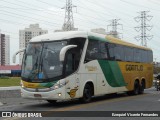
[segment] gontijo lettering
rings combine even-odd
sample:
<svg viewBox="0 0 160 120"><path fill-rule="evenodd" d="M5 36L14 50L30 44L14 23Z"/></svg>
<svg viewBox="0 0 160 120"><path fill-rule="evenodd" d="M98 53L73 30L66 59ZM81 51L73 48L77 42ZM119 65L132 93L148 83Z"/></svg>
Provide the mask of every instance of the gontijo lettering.
<svg viewBox="0 0 160 120"><path fill-rule="evenodd" d="M143 65L133 65L127 64L126 67L126 71L143 71Z"/></svg>

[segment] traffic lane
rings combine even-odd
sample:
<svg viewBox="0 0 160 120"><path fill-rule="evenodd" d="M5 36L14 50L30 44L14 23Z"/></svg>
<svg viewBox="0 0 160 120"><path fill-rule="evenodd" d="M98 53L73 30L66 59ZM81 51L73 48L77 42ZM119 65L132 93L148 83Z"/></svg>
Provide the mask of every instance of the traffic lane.
<svg viewBox="0 0 160 120"><path fill-rule="evenodd" d="M78 109L78 111L84 110L87 111L159 111L160 109L160 103L159 98L160 100L160 95L155 95L147 94L146 92L146 94L135 96L127 97L123 97L121 100L121 98L118 100L114 100L113 98L113 101L105 101L104 103L100 104L99 103L97 108L97 105L90 106L83 108Z"/></svg>
<svg viewBox="0 0 160 120"><path fill-rule="evenodd" d="M34 104L26 105L14 107L13 111L28 111L32 110L39 111L44 111L45 115L53 114L51 113L54 111L88 111L100 111L102 110L107 111L111 111L112 109L117 107L126 102L122 102L124 101L133 101L139 98L150 95L151 94L146 94L134 96L128 96L124 94L120 94L122 95L112 96L103 96L94 98L92 102L87 104L81 104L78 100L65 102L61 102L54 105L52 104L46 103L48 102L44 103L38 104L40 103ZM119 107L119 109L120 111L125 110ZM117 106L114 105L115 103ZM112 106L113 103L114 106ZM111 107L108 107L109 106Z"/></svg>
<svg viewBox="0 0 160 120"><path fill-rule="evenodd" d="M32 110L38 110L36 111L42 110L44 115L49 116L47 115L52 114L53 111L103 111L101 110L108 111L112 111L110 110L117 111L134 111L134 110L138 111L139 110L135 108L141 108L141 110L145 109L145 111L152 111L157 109L160 108L159 103L157 103L160 97L160 96L159 92L155 91L156 90L152 88L152 89L145 90L145 94L134 96L128 96L124 94L119 95L115 96L105 96L97 97L93 99L93 102L86 104L80 104L79 101L72 101L59 103L55 105L52 105L46 102L44 103L38 104L40 103L29 105L24 105L20 107L15 108L14 110L19 111ZM145 117L141 118L137 117L124 118L126 117L119 118L111 117L99 117L101 118L93 117L58 117L54 118L50 117L40 118L43 120L43 119L48 120L52 119L61 120L75 120L73 119L80 120L95 120L100 119L104 120L108 119L115 120L134 120L139 119L137 120L142 120L147 119L145 120L150 120L154 119L155 120L159 120L159 118L155 118ZM144 103L144 106L140 104L139 103ZM158 106L156 107L155 108L155 103ZM149 103L146 105L147 101ZM136 107L133 106L136 105ZM43 108L45 109L40 109ZM152 109L147 109L150 108ZM28 117L27 120L29 119Z"/></svg>
<svg viewBox="0 0 160 120"><path fill-rule="evenodd" d="M135 98L145 96L150 94L146 94L134 96L129 96L125 94L121 94L117 95L106 95L93 98L92 102L91 103L83 104L78 100L69 101L59 102L55 104L51 104L45 101L41 102L40 102L36 100L33 101L33 103L21 104L0 107L2 111L3 108L5 108L5 110L10 110L12 109L14 111L28 111L32 110L39 111L69 111L74 110L78 109L77 110L81 108L85 110L86 105L87 107L92 106L96 106L102 104L122 101L132 99L137 99Z"/></svg>
<svg viewBox="0 0 160 120"><path fill-rule="evenodd" d="M159 109L155 105L154 102L157 104L159 98L160 98L158 94L156 94L160 92L158 92L153 89L148 89L150 90L145 91L145 94L134 96L129 96L125 94L120 94L115 96L111 95L107 95L94 98L92 102L87 104L82 104L77 100L70 101L66 102L60 102L56 104L51 104L45 101L42 101L40 102L36 100L33 100L33 104L23 104L10 106L4 107L6 106L0 107L1 110L5 108L5 110L9 110L24 111L28 111L32 110L39 111L64 111L68 110L69 111L74 110L78 109L77 110L85 108L85 110L90 110L89 107L92 106L96 106L99 105L100 107L102 103L102 107L99 108L99 110L109 110L107 111L114 110L118 110L116 109L123 110L128 110L131 108L136 109L135 105L136 106L139 105L140 107L143 103L145 104L142 109L147 109L148 106L152 106L151 104L153 103L153 107L154 105L155 107L155 110ZM150 102L146 104L146 102L145 103L142 101L147 101ZM107 104L106 108L105 106L104 108L103 104ZM112 105L107 103L112 103L113 105L114 106L110 106ZM148 95L153 96L151 97L147 97ZM140 102L135 102L138 100ZM123 101L127 101L128 102L123 102ZM18 98L17 101L19 101ZM123 105L124 103L125 107ZM87 108L84 107L88 106L87 107ZM97 110L97 109L98 108L94 109ZM144 97L145 99L142 98ZM31 100L30 102L32 102ZM119 105L119 109L118 107ZM25 102L25 99L24 100ZM147 108L144 108L145 107Z"/></svg>
<svg viewBox="0 0 160 120"><path fill-rule="evenodd" d="M116 96L98 97L93 99L93 102L86 104L79 104L79 102L78 101L68 102L58 103L60 104L50 106L50 108L47 104L43 104L43 105L39 107L46 107L46 105L48 106L49 110L41 113L45 116L49 116L53 114L54 114L55 111L73 111L73 114L76 114L76 111L116 111L141 111L139 110L146 111L156 111L157 108L160 108L160 105L157 105L157 107L155 110L155 100L157 103L157 97L159 100L159 93L156 94L146 93L142 95L132 96L128 96L124 94ZM83 115L82 115L78 117L60 117L62 116L56 117L46 117L38 119L41 120L81 120L95 120L99 119L104 120L145 120L159 120L160 118L154 117L114 117L83 117ZM136 102L138 102L142 103L142 105L138 106ZM145 106L146 102L150 102L151 100L152 102L146 105ZM38 104L33 107L33 108L37 107ZM154 105L152 106L146 107L149 105ZM30 118L25 119L28 120L30 120ZM137 108L141 108L142 109L137 109ZM133 104L133 105L130 104L134 103ZM57 109L54 108L57 107ZM158 98L157 96L158 94ZM145 104L143 104L144 102ZM127 107L124 107L125 106ZM148 109L149 108L151 109Z"/></svg>

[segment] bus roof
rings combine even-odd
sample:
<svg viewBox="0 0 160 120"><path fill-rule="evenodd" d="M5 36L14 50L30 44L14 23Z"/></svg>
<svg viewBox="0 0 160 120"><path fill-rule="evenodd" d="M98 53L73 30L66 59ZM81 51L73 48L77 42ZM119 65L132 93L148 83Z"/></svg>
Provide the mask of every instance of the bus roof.
<svg viewBox="0 0 160 120"><path fill-rule="evenodd" d="M33 38L29 41L32 42L37 42L50 41L61 40L68 39L72 38L79 37L87 38L87 32L81 31L69 31L65 32L56 32L48 34L44 34Z"/></svg>
<svg viewBox="0 0 160 120"><path fill-rule="evenodd" d="M143 49L147 50L151 50L151 49L144 47L133 44L119 39L115 38L111 36L100 34L91 32L79 31L70 31L66 32L58 32L47 34L42 35L35 37L30 40L30 42L38 42L51 41L68 39L78 37L87 38L89 37L94 38L98 40L105 41L111 43L113 43L127 46L132 47Z"/></svg>
<svg viewBox="0 0 160 120"><path fill-rule="evenodd" d="M133 44L134 43L127 42L123 40L115 38L111 36L106 36L106 40L107 39L112 43L114 43L127 46L132 47L143 49L148 50L152 50L149 48L145 47Z"/></svg>

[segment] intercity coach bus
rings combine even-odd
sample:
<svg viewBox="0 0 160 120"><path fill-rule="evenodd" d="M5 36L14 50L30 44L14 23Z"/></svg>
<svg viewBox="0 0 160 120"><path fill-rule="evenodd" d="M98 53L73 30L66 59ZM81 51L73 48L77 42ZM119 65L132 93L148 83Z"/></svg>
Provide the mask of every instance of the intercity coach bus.
<svg viewBox="0 0 160 120"><path fill-rule="evenodd" d="M36 99L41 99L46 100L52 104L58 100L64 100L79 99L84 102L90 102L93 96L97 96L107 94L122 92L126 92L130 94L142 94L146 88L150 88L152 86L153 72L152 61L153 63L153 57L152 50L148 48L136 45L108 36L90 32L76 31L69 32L60 32L38 36L31 39L26 49L25 50L21 50L15 54L14 59L15 59L16 54L23 51L24 52L22 64L21 85L21 95L23 98Z"/></svg>

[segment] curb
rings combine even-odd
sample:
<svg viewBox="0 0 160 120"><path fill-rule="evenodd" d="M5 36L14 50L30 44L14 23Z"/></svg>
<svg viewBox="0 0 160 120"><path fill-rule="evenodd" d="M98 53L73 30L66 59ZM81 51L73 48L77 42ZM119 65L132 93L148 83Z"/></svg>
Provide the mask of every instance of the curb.
<svg viewBox="0 0 160 120"><path fill-rule="evenodd" d="M20 90L1 90L0 93L0 99L7 98L16 98L21 97L21 95Z"/></svg>
<svg viewBox="0 0 160 120"><path fill-rule="evenodd" d="M0 87L0 91L13 90L20 90L22 88L19 86L12 86L10 87Z"/></svg>
<svg viewBox="0 0 160 120"><path fill-rule="evenodd" d="M9 87L0 87L0 99L11 98L16 98L21 96L20 93L20 91L21 87L19 86L13 86ZM0 100L0 106L3 105Z"/></svg>

